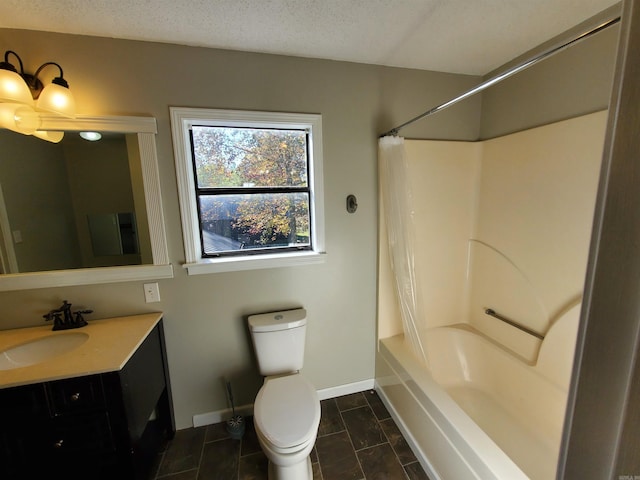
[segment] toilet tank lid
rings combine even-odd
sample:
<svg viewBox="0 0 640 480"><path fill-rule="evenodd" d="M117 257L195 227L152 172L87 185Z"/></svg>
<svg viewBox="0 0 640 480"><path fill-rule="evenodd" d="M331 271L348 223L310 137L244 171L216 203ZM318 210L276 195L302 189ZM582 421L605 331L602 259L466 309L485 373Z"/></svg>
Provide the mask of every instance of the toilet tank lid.
<svg viewBox="0 0 640 480"><path fill-rule="evenodd" d="M256 332L265 332L282 330L304 326L306 323L306 310L301 308L299 309L273 312L248 316L248 321L251 331Z"/></svg>

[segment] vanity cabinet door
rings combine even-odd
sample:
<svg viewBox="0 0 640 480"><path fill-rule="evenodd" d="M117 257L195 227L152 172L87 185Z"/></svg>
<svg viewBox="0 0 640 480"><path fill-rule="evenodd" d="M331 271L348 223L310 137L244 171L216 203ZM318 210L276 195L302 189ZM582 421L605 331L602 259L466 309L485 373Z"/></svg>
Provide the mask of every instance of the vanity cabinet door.
<svg viewBox="0 0 640 480"><path fill-rule="evenodd" d="M55 472L60 478L73 479L89 479L109 478L102 476L103 472L114 466L116 462L116 448L112 437L109 417L106 412L76 414L72 416L61 416L52 419L47 436L47 446L44 452L49 471Z"/></svg>
<svg viewBox="0 0 640 480"><path fill-rule="evenodd" d="M101 375L93 375L50 382L45 384L51 416L49 424L45 454L52 470L61 473L67 478L99 478L95 476L108 465L114 462L116 448L113 439L110 419L106 408Z"/></svg>
<svg viewBox="0 0 640 480"><path fill-rule="evenodd" d="M0 390L0 478L4 480L29 478L37 468L33 461L33 451L40 451L45 441L42 433L43 425L47 422L49 415L44 388L40 385L32 385Z"/></svg>

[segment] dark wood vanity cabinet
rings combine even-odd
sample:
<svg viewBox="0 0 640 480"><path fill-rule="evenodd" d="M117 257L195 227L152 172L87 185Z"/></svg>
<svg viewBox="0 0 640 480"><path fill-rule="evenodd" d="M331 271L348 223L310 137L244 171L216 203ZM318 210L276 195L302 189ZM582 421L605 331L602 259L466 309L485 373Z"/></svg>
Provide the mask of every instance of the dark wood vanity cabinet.
<svg viewBox="0 0 640 480"><path fill-rule="evenodd" d="M0 390L0 480L57 478L74 479L142 479L147 480L162 443L175 434L175 427L161 319L121 370Z"/></svg>

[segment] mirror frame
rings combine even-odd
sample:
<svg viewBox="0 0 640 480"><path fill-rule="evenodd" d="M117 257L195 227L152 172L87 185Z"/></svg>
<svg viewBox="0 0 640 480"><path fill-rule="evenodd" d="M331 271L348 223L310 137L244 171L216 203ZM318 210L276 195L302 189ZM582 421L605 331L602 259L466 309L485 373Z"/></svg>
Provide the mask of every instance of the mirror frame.
<svg viewBox="0 0 640 480"><path fill-rule="evenodd" d="M153 260L153 265L134 265L107 267L99 267L6 274L0 274L0 291L8 291L121 282L173 278L173 267L169 261L163 212L155 136L157 132L156 118L150 117L114 116L95 116L79 115L74 119L46 115L42 117L41 130L76 132L85 130L122 133L137 133L139 146L146 208Z"/></svg>

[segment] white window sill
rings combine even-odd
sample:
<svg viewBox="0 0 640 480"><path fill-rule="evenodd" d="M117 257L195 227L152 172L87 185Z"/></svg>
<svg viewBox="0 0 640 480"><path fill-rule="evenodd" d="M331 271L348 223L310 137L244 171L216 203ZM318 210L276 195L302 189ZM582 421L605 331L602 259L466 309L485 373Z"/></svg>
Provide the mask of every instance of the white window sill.
<svg viewBox="0 0 640 480"><path fill-rule="evenodd" d="M227 257L215 259L204 259L197 262L184 264L183 268L187 269L189 275L195 275L216 273L249 270L263 269L296 266L325 263L326 253L322 252L305 251L305 252L284 253L260 255L243 257Z"/></svg>

